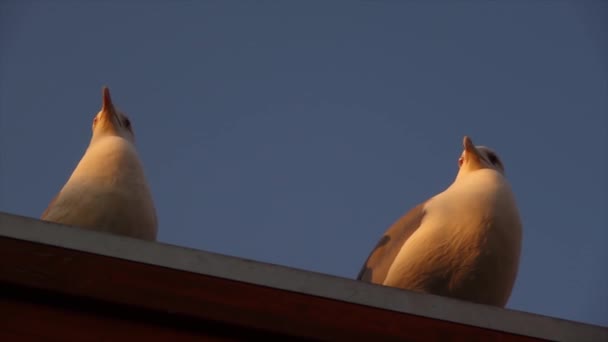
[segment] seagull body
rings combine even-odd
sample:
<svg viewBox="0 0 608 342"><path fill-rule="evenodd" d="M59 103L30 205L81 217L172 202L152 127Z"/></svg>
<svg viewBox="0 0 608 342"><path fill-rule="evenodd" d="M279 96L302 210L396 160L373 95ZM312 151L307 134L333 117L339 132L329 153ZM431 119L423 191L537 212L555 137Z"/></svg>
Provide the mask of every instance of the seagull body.
<svg viewBox="0 0 608 342"><path fill-rule="evenodd" d="M495 152L484 146L474 146L470 138L464 137L464 150L459 160L460 169L453 183L444 191L416 206L389 228L369 256L357 279L377 284L460 299L483 304L504 307L509 299L518 272L522 235L522 227L514 196L504 174L504 167Z"/></svg>
<svg viewBox="0 0 608 342"><path fill-rule="evenodd" d="M108 88L104 87L102 108L93 121L92 136L89 146L68 180L64 186L51 202L41 217L42 220L73 226L85 229L95 230L147 240L156 240L157 232L157 218L154 204L135 145L134 135L129 118L114 108Z"/></svg>

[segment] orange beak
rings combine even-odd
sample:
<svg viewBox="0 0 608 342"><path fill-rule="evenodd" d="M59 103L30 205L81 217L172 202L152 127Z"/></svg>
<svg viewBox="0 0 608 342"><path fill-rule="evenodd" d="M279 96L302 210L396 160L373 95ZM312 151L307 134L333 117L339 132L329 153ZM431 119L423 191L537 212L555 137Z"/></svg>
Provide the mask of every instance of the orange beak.
<svg viewBox="0 0 608 342"><path fill-rule="evenodd" d="M113 124L115 116L116 116L116 111L111 98L109 88L105 85L102 90L102 109L101 107L102 119L106 119L109 123Z"/></svg>
<svg viewBox="0 0 608 342"><path fill-rule="evenodd" d="M479 151L478 151L473 142L468 136L464 136L463 142L463 146L464 150L461 156L458 161L460 168L466 163L470 169L480 169L482 165L481 164Z"/></svg>

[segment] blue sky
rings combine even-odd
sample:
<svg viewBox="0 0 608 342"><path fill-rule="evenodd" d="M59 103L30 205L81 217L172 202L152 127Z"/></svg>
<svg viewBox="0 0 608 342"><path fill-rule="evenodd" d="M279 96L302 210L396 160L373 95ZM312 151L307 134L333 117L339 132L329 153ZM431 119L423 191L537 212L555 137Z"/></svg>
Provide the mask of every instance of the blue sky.
<svg viewBox="0 0 608 342"><path fill-rule="evenodd" d="M0 211L38 217L67 179L89 143L92 118L101 107L101 86L109 85L115 103L132 118L138 146L158 209L161 242L346 277L353 279L384 230L414 205L445 189L454 179L463 135L470 135L475 143L490 146L501 155L519 204L524 226L523 251L519 275L508 308L608 326L608 180L608 2L600 1L421 2L375 1L56 1L3 1L0 10Z"/></svg>

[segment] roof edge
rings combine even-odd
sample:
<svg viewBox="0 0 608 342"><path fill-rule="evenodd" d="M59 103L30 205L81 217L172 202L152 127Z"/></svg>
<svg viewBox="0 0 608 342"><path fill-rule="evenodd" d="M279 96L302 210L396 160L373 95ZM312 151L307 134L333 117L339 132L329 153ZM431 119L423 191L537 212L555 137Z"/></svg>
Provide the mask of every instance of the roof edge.
<svg viewBox="0 0 608 342"><path fill-rule="evenodd" d="M556 341L593 341L608 340L608 328L524 312L467 302L454 299L365 283L357 280L293 268L158 242L152 242L61 225L22 216L0 212L0 236L33 242L137 262L259 285L378 308L494 330Z"/></svg>

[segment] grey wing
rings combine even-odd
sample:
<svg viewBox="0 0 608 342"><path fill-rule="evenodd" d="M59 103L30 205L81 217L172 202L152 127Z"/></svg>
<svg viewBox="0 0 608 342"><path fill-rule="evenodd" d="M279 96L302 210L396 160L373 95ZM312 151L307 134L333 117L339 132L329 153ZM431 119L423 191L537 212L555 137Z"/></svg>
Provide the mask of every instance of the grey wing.
<svg viewBox="0 0 608 342"><path fill-rule="evenodd" d="M425 214L424 207L424 203L422 203L412 209L392 225L386 232L371 252L368 258L359 273L356 279L368 282L382 284L388 273L389 269L401 248L407 240L418 228Z"/></svg>

